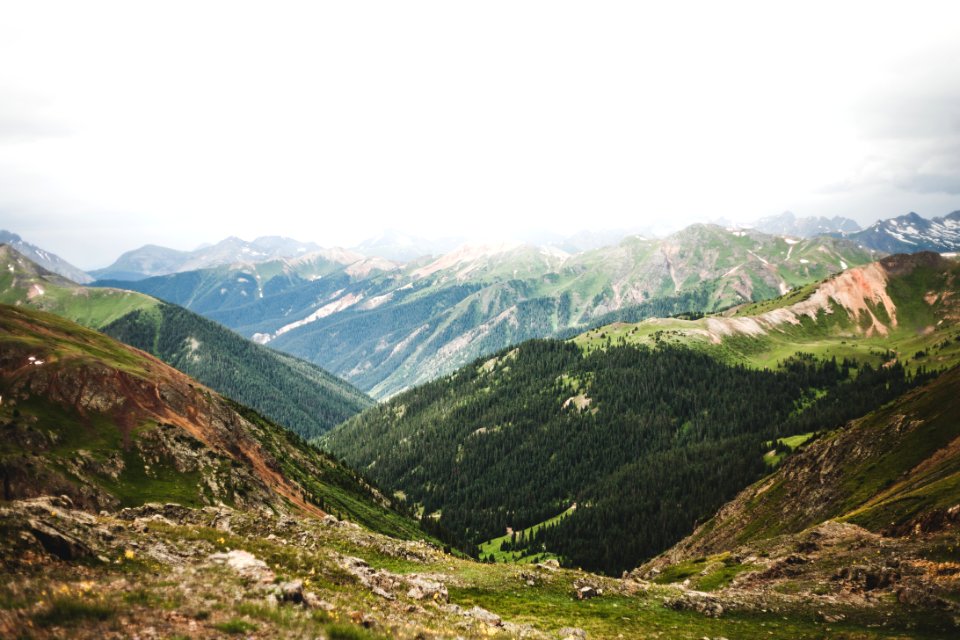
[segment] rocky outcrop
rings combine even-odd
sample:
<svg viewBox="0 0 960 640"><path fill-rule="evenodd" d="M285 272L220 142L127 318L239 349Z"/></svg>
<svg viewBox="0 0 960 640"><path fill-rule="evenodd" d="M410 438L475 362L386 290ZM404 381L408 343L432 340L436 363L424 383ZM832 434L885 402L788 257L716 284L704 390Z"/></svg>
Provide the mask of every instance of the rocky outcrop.
<svg viewBox="0 0 960 640"><path fill-rule="evenodd" d="M96 333L35 312L2 307L3 328L12 336L0 351L0 395L3 399L0 427L19 455L0 455L0 469L5 499L27 498L47 493L68 494L77 505L94 511L117 508L123 501L111 487L167 477L195 477L184 487L198 504L232 503L243 508L288 511L291 507L321 516L323 512L304 496L304 490L283 474L275 452L266 443L285 448L282 455L311 464L306 456L297 452L287 438L278 439L270 430L279 428L245 418L225 399L156 359ZM53 407L57 418L50 419L30 408L40 402ZM94 451L87 442L102 444Z"/></svg>
<svg viewBox="0 0 960 640"><path fill-rule="evenodd" d="M449 596L446 586L441 582L431 577L422 576L417 574L395 574L385 570L374 569L365 561L359 558L347 556L342 556L339 561L340 566L374 594L388 600L395 600L398 594L405 592L406 596L414 600L429 600L445 603L449 601Z"/></svg>

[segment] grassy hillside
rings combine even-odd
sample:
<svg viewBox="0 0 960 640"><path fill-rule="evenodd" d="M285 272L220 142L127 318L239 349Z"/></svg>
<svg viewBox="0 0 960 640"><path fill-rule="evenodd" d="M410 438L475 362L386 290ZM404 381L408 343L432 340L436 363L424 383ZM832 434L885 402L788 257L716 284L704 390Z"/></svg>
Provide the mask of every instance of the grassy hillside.
<svg viewBox="0 0 960 640"><path fill-rule="evenodd" d="M171 501L194 506L222 503L240 508L315 513L331 510L376 530L408 538L421 535L414 523L389 509L389 501L364 483L355 473L308 445L304 440L246 408L221 397L158 360L107 337L51 314L4 305L0 307L0 419L6 436L0 444L0 468L6 500L49 494L67 494L74 503L95 509Z"/></svg>
<svg viewBox="0 0 960 640"><path fill-rule="evenodd" d="M103 332L121 341L151 353L185 373L250 405L306 438L315 437L373 404L370 398L349 384L332 376L315 365L255 344L204 318L174 305L161 303L150 309L131 313L103 327Z"/></svg>
<svg viewBox="0 0 960 640"><path fill-rule="evenodd" d="M544 521L518 531L514 531L480 543L479 548L479 560L487 562L537 563L558 558L543 547L537 549L535 545L526 543L528 539L534 539L540 530L554 526L574 511L575 505L561 513Z"/></svg>
<svg viewBox="0 0 960 640"><path fill-rule="evenodd" d="M362 640L433 638L525 638L537 640L587 636L592 639L726 637L753 640L775 637L808 640L841 637L862 640L947 638L956 630L949 612L930 606L907 606L887 594L867 604L832 594L830 598L741 593L722 601L723 614L710 618L686 604L692 597L680 586L608 578L571 570L554 570L534 565L480 564L446 554L428 544L393 540L365 530L311 518L298 518L220 508L205 511L158 505L102 515L76 511L55 497L33 501L2 503L0 550L5 579L0 586L0 632L6 637L97 639L152 634L164 638L320 638ZM42 546L34 531L64 531L84 555L64 560ZM587 586L603 594L583 601L574 596L576 585ZM249 557L256 564L238 569L229 563Z"/></svg>
<svg viewBox="0 0 960 640"><path fill-rule="evenodd" d="M574 342L587 351L619 343L646 345L681 344L706 353L725 362L758 368L771 367L800 351L823 357L850 358L876 366L896 360L910 369L950 367L960 361L960 262L930 253L887 257L867 267L852 269L839 276L806 286L777 299L741 306L730 312L695 320L672 318L606 325L577 336Z"/></svg>
<svg viewBox="0 0 960 640"><path fill-rule="evenodd" d="M359 390L312 364L252 343L229 330L196 314L136 292L118 289L82 287L40 268L8 247L0 247L0 301L46 310L99 330L154 355L212 388L254 408L305 437L314 437L371 405L372 401Z"/></svg>
<svg viewBox="0 0 960 640"><path fill-rule="evenodd" d="M7 245L0 245L0 304L26 304L35 308L51 312L90 327L100 327L136 310L148 309L158 304L155 299L136 292L110 288L91 288L83 287L34 263Z"/></svg>

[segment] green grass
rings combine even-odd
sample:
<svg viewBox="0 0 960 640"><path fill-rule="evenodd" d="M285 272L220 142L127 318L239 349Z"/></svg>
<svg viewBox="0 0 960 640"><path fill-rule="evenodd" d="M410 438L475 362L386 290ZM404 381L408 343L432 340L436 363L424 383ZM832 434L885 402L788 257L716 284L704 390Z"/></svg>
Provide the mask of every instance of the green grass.
<svg viewBox="0 0 960 640"><path fill-rule="evenodd" d="M224 622L213 624L212 627L217 630L228 634L235 635L245 634L256 630L258 626L240 619L232 619Z"/></svg>
<svg viewBox="0 0 960 640"><path fill-rule="evenodd" d="M799 448L815 435L815 431L809 433L801 434L777 439L777 442L785 445L795 450ZM777 453L774 449L764 454L763 458L766 465L771 468L777 467L788 454L786 453ZM774 447L774 444L771 440L764 444L767 447Z"/></svg>
<svg viewBox="0 0 960 640"><path fill-rule="evenodd" d="M700 574L707 566L707 558L701 558L695 560L677 563L668 567L657 576L654 581L658 584L671 584L683 581L687 579Z"/></svg>
<svg viewBox="0 0 960 640"><path fill-rule="evenodd" d="M198 471L178 472L170 461L161 460L152 464L148 473L139 451L132 449L123 451L124 468L116 481L108 478L100 478L99 483L120 500L122 507L136 506L151 502L174 502L185 506L198 507L204 505L202 474Z"/></svg>
<svg viewBox="0 0 960 640"><path fill-rule="evenodd" d="M728 611L718 620L690 611L675 611L664 606L661 598L669 592L654 589L648 594L635 597L607 595L584 601L576 600L569 585L533 589L493 584L488 587L450 588L451 600L463 607L481 606L517 624L530 623L549 632L565 627L578 627L584 629L590 638L681 638L726 637L746 640L777 638L816 639L831 637L864 640L876 638L902 638L906 625L924 622L919 616L910 616L901 612L889 628L880 628L881 623L891 624L882 610L861 615L845 610L848 619L838 624L826 624L817 619L810 610L783 608L776 613L763 611L750 612ZM936 632L916 629L909 632L909 637L939 637Z"/></svg>
<svg viewBox="0 0 960 640"><path fill-rule="evenodd" d="M325 629L327 635L330 640L379 640L385 637L377 634L358 626L346 624L330 624Z"/></svg>
<svg viewBox="0 0 960 640"><path fill-rule="evenodd" d="M544 551L540 551L528 554L523 551L500 551L501 544L511 540L511 535L505 535L483 542L479 546L481 555L492 559L496 562L515 562L519 563L530 562L538 562L548 559L558 559L557 555ZM576 510L574 505L559 514L549 519L522 530L524 536L530 537L542 528L556 524ZM518 539L522 533L519 529L515 533Z"/></svg>
<svg viewBox="0 0 960 640"><path fill-rule="evenodd" d="M158 304L157 300L149 296L136 292L117 289L83 287L63 280L50 281L41 277L34 277L18 274L17 277L4 270L0 277L0 303L11 304L28 304L34 308L53 313L69 319L87 327L100 328L134 311L141 309L148 309ZM28 291L34 285L42 288L44 294L28 299Z"/></svg>
<svg viewBox="0 0 960 640"><path fill-rule="evenodd" d="M722 566L713 571L708 573L695 582L695 588L707 592L721 589L727 586L740 574L756 569L754 565L724 562Z"/></svg>
<svg viewBox="0 0 960 640"><path fill-rule="evenodd" d="M33 617L34 624L40 627L69 626L88 621L97 621L101 622L109 619L115 615L116 611L113 606L87 598L69 597L57 597L52 599L49 605Z"/></svg>

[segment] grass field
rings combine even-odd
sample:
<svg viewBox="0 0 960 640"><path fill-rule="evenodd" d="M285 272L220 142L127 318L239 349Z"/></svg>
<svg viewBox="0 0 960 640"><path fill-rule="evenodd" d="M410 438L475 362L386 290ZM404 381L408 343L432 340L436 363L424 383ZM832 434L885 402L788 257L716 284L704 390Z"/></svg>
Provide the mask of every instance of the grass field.
<svg viewBox="0 0 960 640"><path fill-rule="evenodd" d="M549 559L558 559L558 556L547 551L543 551L527 555L526 551L501 551L501 544L511 540L511 535L507 534L484 542L479 545L481 555L488 558L492 558L494 562L508 562L517 563L540 562ZM559 522L570 514L577 508L573 505L566 510L554 517L522 530L524 536L529 537L545 526L550 526ZM515 531L518 538L521 534L521 530Z"/></svg>
<svg viewBox="0 0 960 640"><path fill-rule="evenodd" d="M794 450L801 446L814 436L814 432L802 434L777 439L777 442L784 444ZM764 454L764 461L769 468L774 468L780 464L787 454L785 453L777 453L774 449ZM765 445L772 448L774 446L773 442L769 441Z"/></svg>

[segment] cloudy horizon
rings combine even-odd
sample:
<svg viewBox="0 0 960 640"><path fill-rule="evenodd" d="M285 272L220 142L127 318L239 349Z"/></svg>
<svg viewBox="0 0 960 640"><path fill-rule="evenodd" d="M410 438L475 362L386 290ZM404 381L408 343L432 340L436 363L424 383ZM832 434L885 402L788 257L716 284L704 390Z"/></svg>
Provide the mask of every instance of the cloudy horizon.
<svg viewBox="0 0 960 640"><path fill-rule="evenodd" d="M0 1L0 139L0 225L86 269L105 266L123 252L151 242L184 250L232 236L282 235L327 246L353 246L389 227L420 236L518 236L540 230L562 235L585 229L676 229L690 223L726 219L742 223L789 210L800 216L846 216L864 225L912 211L934 218L960 208L960 44L954 34L960 7L950 2L807 4L789 9L751 2L648 8L633 3L495 2L475 6L441 2L259 5L233 2L140 4Z"/></svg>

